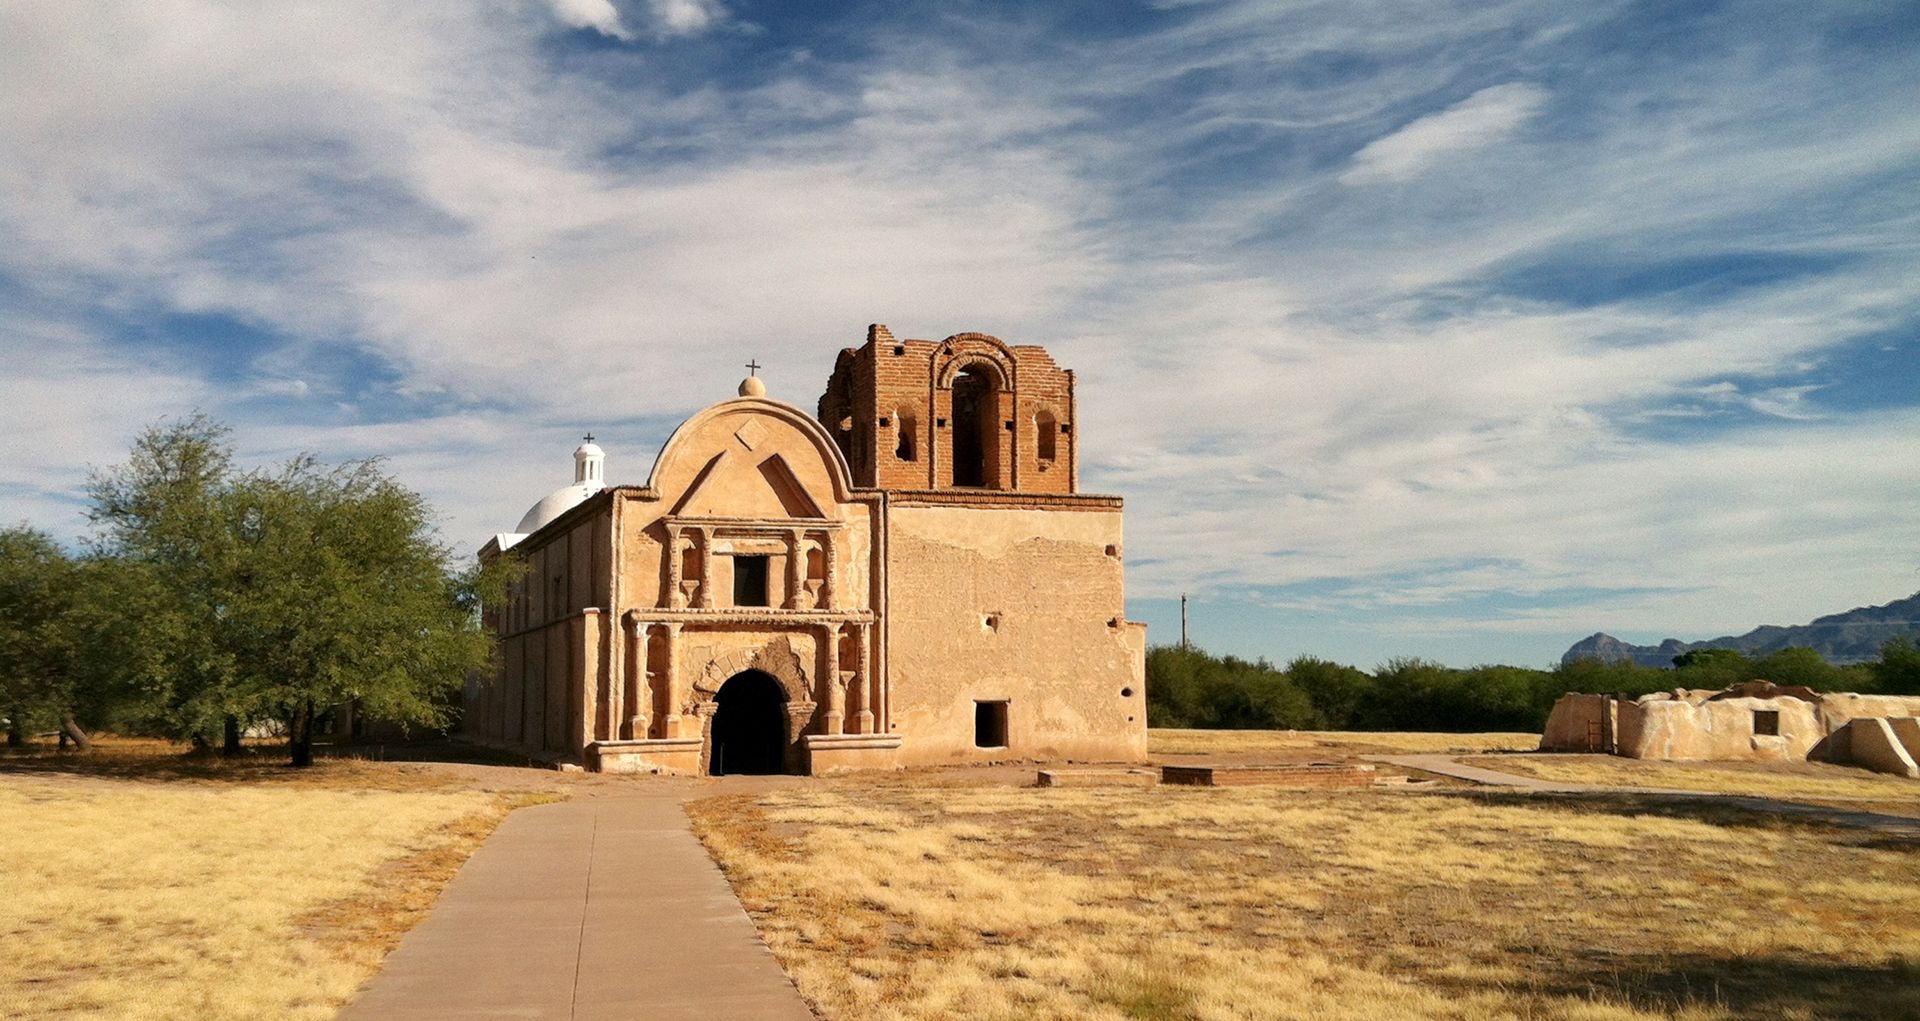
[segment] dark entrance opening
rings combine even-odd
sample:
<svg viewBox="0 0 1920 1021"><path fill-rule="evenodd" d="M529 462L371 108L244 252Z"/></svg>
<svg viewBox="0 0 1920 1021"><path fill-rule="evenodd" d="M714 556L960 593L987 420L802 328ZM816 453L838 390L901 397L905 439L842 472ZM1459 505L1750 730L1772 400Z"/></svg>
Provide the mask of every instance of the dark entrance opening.
<svg viewBox="0 0 1920 1021"><path fill-rule="evenodd" d="M953 443L952 484L959 487L985 487L989 485L987 462L990 454L996 453L993 444L997 406L994 399L995 388L991 379L979 371L969 369L960 373L953 382Z"/></svg>
<svg viewBox="0 0 1920 1021"><path fill-rule="evenodd" d="M784 692L775 677L760 671L747 670L733 676L723 684L715 696L717 706L711 729L712 750L709 771L713 775L744 774L775 774L784 772L788 722Z"/></svg>
<svg viewBox="0 0 1920 1021"><path fill-rule="evenodd" d="M976 701L975 732L975 746L982 748L1004 748L1008 746L1007 729L1007 713L1008 703L1004 701Z"/></svg>

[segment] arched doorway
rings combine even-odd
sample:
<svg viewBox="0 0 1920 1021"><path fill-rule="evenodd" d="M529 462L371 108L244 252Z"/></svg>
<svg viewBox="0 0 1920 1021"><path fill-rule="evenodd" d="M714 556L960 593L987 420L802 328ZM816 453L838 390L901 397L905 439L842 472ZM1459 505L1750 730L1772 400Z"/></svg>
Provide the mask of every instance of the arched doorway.
<svg viewBox="0 0 1920 1021"><path fill-rule="evenodd" d="M954 378L952 389L953 426L952 431L952 485L959 487L997 487L998 437L998 416L997 387L992 376L978 367L965 369Z"/></svg>
<svg viewBox="0 0 1920 1021"><path fill-rule="evenodd" d="M746 670L734 675L721 685L714 697L717 708L710 729L711 752L708 771L713 775L740 774L777 774L785 771L788 719L783 688L773 676L758 670Z"/></svg>

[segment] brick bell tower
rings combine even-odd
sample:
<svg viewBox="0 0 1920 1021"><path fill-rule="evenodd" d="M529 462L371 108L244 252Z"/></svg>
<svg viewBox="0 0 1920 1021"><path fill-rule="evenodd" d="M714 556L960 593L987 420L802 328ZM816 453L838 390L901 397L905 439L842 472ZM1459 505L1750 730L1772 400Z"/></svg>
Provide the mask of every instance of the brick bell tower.
<svg viewBox="0 0 1920 1021"><path fill-rule="evenodd" d="M885 325L873 324L862 347L843 349L818 406L818 416L847 458L856 487L895 490L968 490L1070 495L1078 491L1076 416L1073 372L1060 368L1041 346L1012 346L983 333L959 333L940 341L896 339Z"/></svg>

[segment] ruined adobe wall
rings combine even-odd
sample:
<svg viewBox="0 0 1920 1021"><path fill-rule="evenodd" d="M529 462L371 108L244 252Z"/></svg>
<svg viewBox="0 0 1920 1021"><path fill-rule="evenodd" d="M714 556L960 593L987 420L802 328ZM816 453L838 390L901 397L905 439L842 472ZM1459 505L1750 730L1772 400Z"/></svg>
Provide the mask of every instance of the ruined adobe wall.
<svg viewBox="0 0 1920 1021"><path fill-rule="evenodd" d="M1878 695L1866 695L1855 693L1828 693L1820 697L1820 708L1828 729L1837 730L1856 718L1892 718L1920 716L1920 696Z"/></svg>
<svg viewBox="0 0 1920 1021"><path fill-rule="evenodd" d="M888 569L886 611L892 732L903 736L902 761L910 764L977 761L1009 758L1135 760L1145 757L1144 628L1123 619L1122 522L1118 502L1079 508L1046 505L1044 500L1008 494L1001 507L942 505L931 498L894 500L887 510ZM988 751L974 747L975 702L1003 699L1008 702L1008 748Z"/></svg>
<svg viewBox="0 0 1920 1021"><path fill-rule="evenodd" d="M1676 760L1801 761L1827 734L1815 705L1797 698L1727 698L1699 703L1663 697L1650 697L1619 705L1619 755L1636 758ZM1778 712L1778 735L1756 734L1753 715L1757 711Z"/></svg>

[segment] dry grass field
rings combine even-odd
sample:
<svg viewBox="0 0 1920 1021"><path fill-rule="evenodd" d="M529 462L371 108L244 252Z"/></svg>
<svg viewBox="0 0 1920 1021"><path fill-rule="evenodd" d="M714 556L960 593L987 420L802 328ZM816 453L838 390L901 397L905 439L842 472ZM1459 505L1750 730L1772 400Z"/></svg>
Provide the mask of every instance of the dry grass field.
<svg viewBox="0 0 1920 1021"><path fill-rule="evenodd" d="M1920 780L1875 773L1863 769L1816 762L1779 763L1675 762L1630 759L1604 755L1567 754L1489 757L1462 760L1470 764L1559 783L1646 787L1761 796L1821 799L1848 798L1870 799L1879 803L1920 802Z"/></svg>
<svg viewBox="0 0 1920 1021"><path fill-rule="evenodd" d="M301 772L256 759L228 763L183 759L171 745L108 740L96 756L10 756L0 771L0 866L6 889L0 925L0 1015L25 1018L199 1019L330 1018L428 907L459 866L512 805L544 797L458 789L458 783L417 766L329 761Z"/></svg>
<svg viewBox="0 0 1920 1021"><path fill-rule="evenodd" d="M841 1021L881 1018L1010 1021L1014 1019L1561 1019L1583 1021L1920 1017L1920 847L1884 836L1794 824L1726 808L1640 804L1630 797L1569 802L1483 794L1312 793L1253 788L1041 789L920 785L910 773L694 802L689 811L776 953L825 1018Z"/></svg>
<svg viewBox="0 0 1920 1021"><path fill-rule="evenodd" d="M1437 753L1473 754L1506 751L1532 751L1539 746L1540 734L1510 733L1445 734L1438 733L1351 732L1164 729L1148 730L1148 753L1155 757L1168 756L1272 754L1299 758L1303 752L1345 757L1358 754Z"/></svg>

